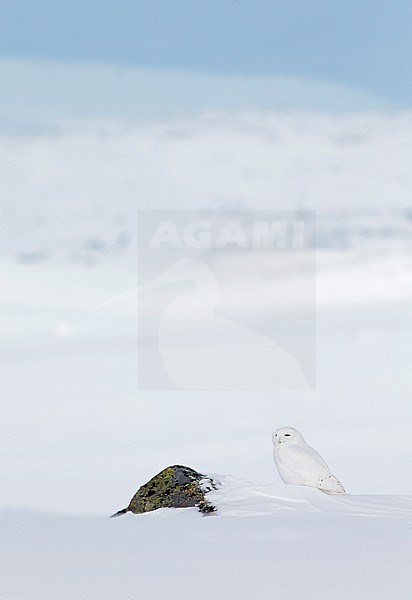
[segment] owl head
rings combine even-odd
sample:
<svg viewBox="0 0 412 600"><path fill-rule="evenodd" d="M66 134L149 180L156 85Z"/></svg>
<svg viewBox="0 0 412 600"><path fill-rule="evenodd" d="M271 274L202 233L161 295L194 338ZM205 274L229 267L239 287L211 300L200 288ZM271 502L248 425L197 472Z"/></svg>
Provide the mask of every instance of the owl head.
<svg viewBox="0 0 412 600"><path fill-rule="evenodd" d="M272 436L272 440L275 447L286 444L294 444L305 443L302 434L296 429L292 427L282 427L273 432Z"/></svg>

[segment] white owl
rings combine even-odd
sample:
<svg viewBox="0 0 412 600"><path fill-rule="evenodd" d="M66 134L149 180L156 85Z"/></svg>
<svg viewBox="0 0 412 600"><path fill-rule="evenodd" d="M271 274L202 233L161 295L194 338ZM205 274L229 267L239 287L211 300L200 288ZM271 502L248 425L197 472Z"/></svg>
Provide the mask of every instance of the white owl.
<svg viewBox="0 0 412 600"><path fill-rule="evenodd" d="M291 427L283 427L276 430L272 435L272 439L274 446L274 459L281 479L287 484L314 487L327 494L337 494L344 495L346 492L342 484L331 472L328 466L320 454L307 444L299 431Z"/></svg>

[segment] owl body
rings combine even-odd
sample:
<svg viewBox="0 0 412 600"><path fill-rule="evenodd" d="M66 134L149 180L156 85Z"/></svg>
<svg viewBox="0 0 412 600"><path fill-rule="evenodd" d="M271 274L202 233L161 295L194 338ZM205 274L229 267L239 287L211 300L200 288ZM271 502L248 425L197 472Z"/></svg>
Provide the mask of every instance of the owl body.
<svg viewBox="0 0 412 600"><path fill-rule="evenodd" d="M289 427L279 428L273 435L274 451L274 459L281 479L287 484L314 487L327 494L346 494L345 489L337 477L332 474L328 466L320 454L306 443L300 432L293 428Z"/></svg>

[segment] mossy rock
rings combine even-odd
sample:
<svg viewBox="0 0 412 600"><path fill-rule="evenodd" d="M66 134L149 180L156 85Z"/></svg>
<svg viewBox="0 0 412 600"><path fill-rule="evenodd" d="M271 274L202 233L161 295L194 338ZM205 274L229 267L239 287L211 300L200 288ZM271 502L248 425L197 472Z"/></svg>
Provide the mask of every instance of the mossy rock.
<svg viewBox="0 0 412 600"><path fill-rule="evenodd" d="M198 507L200 512L205 513L214 512L216 509L205 497L208 492L216 488L216 483L209 477L197 472L189 467L180 465L176 465L165 468L148 482L139 488L127 507L116 513L111 517L120 516L129 512L139 514L156 510L160 508L175 508Z"/></svg>

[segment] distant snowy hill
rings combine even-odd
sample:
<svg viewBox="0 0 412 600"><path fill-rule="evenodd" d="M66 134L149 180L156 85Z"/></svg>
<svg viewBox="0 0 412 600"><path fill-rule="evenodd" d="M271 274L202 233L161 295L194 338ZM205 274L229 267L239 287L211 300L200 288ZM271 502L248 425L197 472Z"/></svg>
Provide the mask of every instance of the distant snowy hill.
<svg viewBox="0 0 412 600"><path fill-rule="evenodd" d="M0 133L53 133L75 122L85 123L89 120L122 119L141 122L149 119L203 112L207 110L276 109L310 109L326 111L378 110L396 108L389 100L357 88L334 82L301 77L258 75L221 75L192 71L155 68L121 67L116 65L0 57L1 86L0 109Z"/></svg>
<svg viewBox="0 0 412 600"><path fill-rule="evenodd" d="M155 120L139 124L118 120L85 121L63 133L54 135L2 136L0 162L2 176L0 182L2 218L0 253L26 263L51 259L90 264L105 261L113 255L134 254L137 209L229 209L314 210L317 214L317 243L319 248L345 250L362 241L363 247L381 253L385 248L400 249L410 243L412 227L410 200L412 185L410 162L412 134L410 113L358 113L343 115L296 111L207 112L197 116Z"/></svg>

